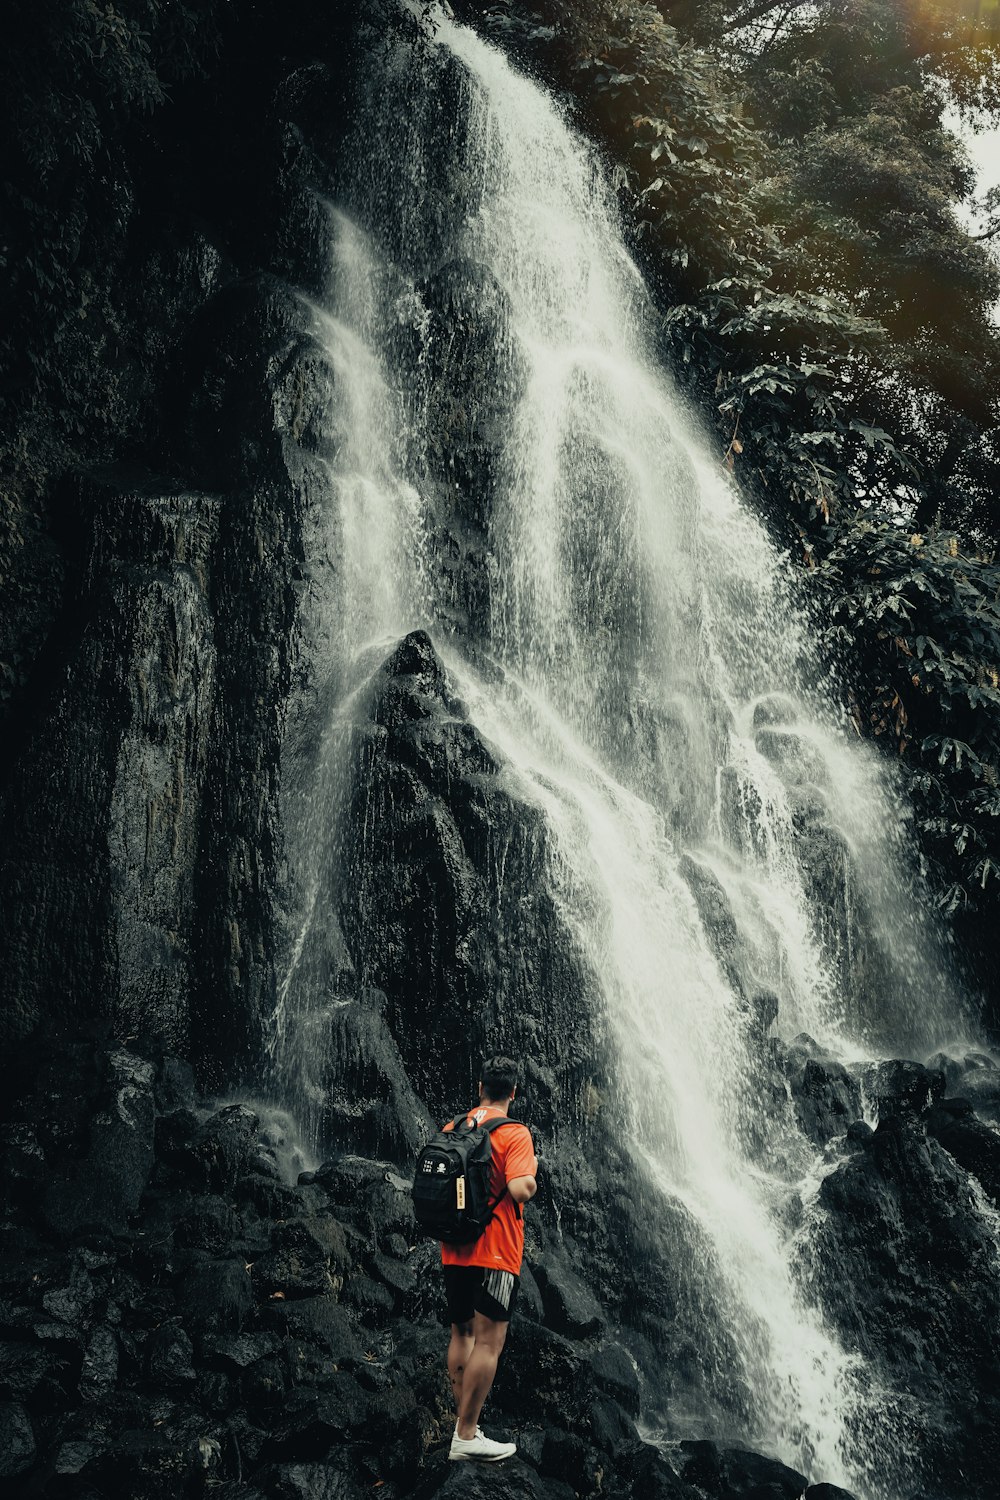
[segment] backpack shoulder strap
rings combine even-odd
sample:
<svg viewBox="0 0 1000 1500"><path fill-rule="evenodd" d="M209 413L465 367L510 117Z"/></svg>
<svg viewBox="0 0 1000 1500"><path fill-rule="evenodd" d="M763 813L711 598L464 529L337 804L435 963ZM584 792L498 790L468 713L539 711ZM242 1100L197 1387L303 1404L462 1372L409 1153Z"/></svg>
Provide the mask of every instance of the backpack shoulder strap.
<svg viewBox="0 0 1000 1500"><path fill-rule="evenodd" d="M501 1117L488 1121L484 1122L478 1127L485 1131L490 1132L497 1128L504 1125L521 1123L507 1117Z"/></svg>

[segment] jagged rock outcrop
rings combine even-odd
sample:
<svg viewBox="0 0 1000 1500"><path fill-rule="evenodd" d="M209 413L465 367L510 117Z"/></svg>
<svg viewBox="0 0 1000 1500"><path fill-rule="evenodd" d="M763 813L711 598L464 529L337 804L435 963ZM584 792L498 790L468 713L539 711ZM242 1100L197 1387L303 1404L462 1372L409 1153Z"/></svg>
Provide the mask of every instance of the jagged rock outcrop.
<svg viewBox="0 0 1000 1500"><path fill-rule="evenodd" d="M868 1086L879 1098L880 1117L874 1132L851 1131L850 1152L822 1181L817 1201L822 1212L803 1251L827 1312L848 1346L874 1362L904 1395L921 1440L903 1466L915 1493L952 1494L960 1470L969 1493L985 1494L998 1460L1000 1365L992 1330L1000 1313L995 1222L973 1173L982 1172L984 1192L995 1189L998 1138L957 1103L936 1102L944 1085L944 1074L910 1062L892 1062L869 1071ZM898 1431L890 1418L882 1443Z"/></svg>
<svg viewBox="0 0 1000 1500"><path fill-rule="evenodd" d="M191 1072L170 1056L110 1050L99 1037L82 1036L70 1046L47 1038L44 1057L67 1091L52 1103L44 1132L46 1167L57 1183L89 1171L95 1183L112 1128L129 1196L114 1207L95 1199L88 1213L60 1211L23 1179L5 1175L0 1283L0 1469L12 1497L128 1495L134 1500L168 1500L211 1493L233 1500L353 1500L376 1486L390 1496L519 1495L544 1500L600 1495L622 1500L641 1492L665 1500L716 1500L786 1493L802 1478L773 1460L704 1442L682 1444L674 1464L637 1436L641 1383L634 1358L606 1328L605 1313L571 1268L565 1248L534 1256L540 1294L530 1272L488 1412L492 1429L514 1436L520 1455L499 1473L457 1472L444 1456L454 1417L443 1357L447 1335L437 1246L416 1237L407 1180L393 1163L354 1154L336 1157L292 1184L282 1179L260 1112L243 1104L209 1108L196 1096ZM14 1130L27 1131L35 1104L23 1050L11 1086Z"/></svg>

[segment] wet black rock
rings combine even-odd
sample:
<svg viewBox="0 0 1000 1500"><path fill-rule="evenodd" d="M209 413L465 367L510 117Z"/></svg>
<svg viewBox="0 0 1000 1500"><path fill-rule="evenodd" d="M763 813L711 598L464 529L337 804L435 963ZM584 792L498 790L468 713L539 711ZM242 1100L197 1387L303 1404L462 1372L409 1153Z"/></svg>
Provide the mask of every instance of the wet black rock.
<svg viewBox="0 0 1000 1500"><path fill-rule="evenodd" d="M258 1258L252 1265L251 1274L256 1295L263 1299L279 1292L285 1297L318 1297L335 1289L329 1265L329 1253L318 1237L302 1222L279 1224L273 1232L270 1252Z"/></svg>
<svg viewBox="0 0 1000 1500"><path fill-rule="evenodd" d="M3 1339L0 1343L0 1398L20 1402L34 1397L52 1369L52 1358L42 1348L16 1340Z"/></svg>
<svg viewBox="0 0 1000 1500"><path fill-rule="evenodd" d="M31 1467L36 1453L35 1440L30 1419L24 1407L16 1403L5 1402L0 1404L0 1477L8 1479L18 1476Z"/></svg>
<svg viewBox="0 0 1000 1500"><path fill-rule="evenodd" d="M192 1108L196 1101L196 1085L194 1071L190 1064L172 1056L165 1056L160 1062L156 1072L155 1085L155 1101L158 1116L166 1115L176 1110Z"/></svg>
<svg viewBox="0 0 1000 1500"><path fill-rule="evenodd" d="M889 1073L903 1084L905 1107L883 1118L869 1139L822 1180L818 1200L822 1212L804 1255L827 1314L847 1346L877 1360L897 1389L904 1392L923 1434L907 1479L914 1493L953 1494L956 1465L962 1467L967 1494L985 1494L1000 1454L996 1433L1000 1430L1000 1359L991 1330L1000 1314L992 1225L984 1215L968 1175L924 1127L913 1106L923 1104L936 1076L907 1068ZM972 1384L981 1392L977 1405L971 1407L965 1395Z"/></svg>
<svg viewBox="0 0 1000 1500"><path fill-rule="evenodd" d="M343 1468L326 1463L275 1464L263 1472L268 1500L359 1500L366 1492L361 1479ZM265 1491L241 1490L237 1500L265 1500Z"/></svg>
<svg viewBox="0 0 1000 1500"><path fill-rule="evenodd" d="M329 1047L331 1078L324 1105L324 1130L331 1149L366 1151L374 1156L409 1162L434 1129L429 1114L412 1089L384 1015L386 996L367 986L356 996L344 997L331 1016Z"/></svg>
<svg viewBox="0 0 1000 1500"><path fill-rule="evenodd" d="M154 1385L168 1389L184 1387L194 1382L197 1376L193 1364L193 1346L190 1338L178 1320L170 1320L152 1331L146 1343L146 1371L150 1380Z"/></svg>
<svg viewBox="0 0 1000 1500"><path fill-rule="evenodd" d="M195 1263L184 1273L177 1287L178 1304L187 1327L208 1332L239 1332L254 1305L248 1266L240 1259L202 1260Z"/></svg>
<svg viewBox="0 0 1000 1500"><path fill-rule="evenodd" d="M981 1119L993 1122L1000 1120L1000 1068L995 1059L984 1053L973 1052L954 1057L940 1052L928 1061L928 1068L944 1071L947 1090L949 1096L968 1099Z"/></svg>
<svg viewBox="0 0 1000 1500"><path fill-rule="evenodd" d="M363 1359L364 1355L356 1330L346 1311L333 1295L290 1301L270 1301L262 1312L266 1326L281 1335L291 1335L321 1348L334 1363Z"/></svg>
<svg viewBox="0 0 1000 1500"><path fill-rule="evenodd" d="M570 1500L575 1493L571 1486L552 1476L543 1477L517 1457L499 1465L451 1464L442 1459L419 1490L420 1498L434 1496L438 1500Z"/></svg>
<svg viewBox="0 0 1000 1500"><path fill-rule="evenodd" d="M268 1331L235 1335L208 1335L199 1342L200 1362L224 1371L237 1372L247 1368L284 1347L279 1336Z"/></svg>
<svg viewBox="0 0 1000 1500"><path fill-rule="evenodd" d="M790 1078L790 1086L796 1114L805 1133L819 1144L843 1134L861 1113L861 1092L857 1083L842 1064L832 1059L807 1058L800 1067L793 1069Z"/></svg>
<svg viewBox="0 0 1000 1500"><path fill-rule="evenodd" d="M651 1497L651 1500L695 1500L699 1493L678 1476L662 1454L649 1444L634 1444L616 1459L610 1478L609 1491L616 1500L629 1500L633 1496Z"/></svg>
<svg viewBox="0 0 1000 1500"><path fill-rule="evenodd" d="M334 1371L327 1387L321 1391L300 1390L292 1392L282 1403L278 1421L265 1445L262 1455L269 1458L300 1461L324 1457L364 1426L369 1419L369 1406L359 1385L349 1374Z"/></svg>
<svg viewBox="0 0 1000 1500"><path fill-rule="evenodd" d="M203 1251L211 1255L221 1255L235 1242L240 1242L243 1237L241 1219L224 1198L213 1193L194 1198L190 1206L177 1221L174 1234L176 1244L179 1248Z"/></svg>
<svg viewBox="0 0 1000 1500"><path fill-rule="evenodd" d="M81 1159L66 1163L44 1192L43 1209L48 1225L58 1234L67 1238L89 1228L111 1231L124 1231L137 1209L153 1165L153 1134L154 1130L153 1069L150 1063L121 1049L105 1055L100 1105L91 1116L86 1144Z"/></svg>
<svg viewBox="0 0 1000 1500"><path fill-rule="evenodd" d="M609 1341L599 1346L591 1357L591 1366L597 1388L609 1394L625 1411L634 1416L638 1415L640 1406L640 1384L634 1359L620 1344Z"/></svg>
<svg viewBox="0 0 1000 1500"><path fill-rule="evenodd" d="M1000 1207L1000 1134L977 1117L970 1101L963 1099L942 1099L932 1106L928 1114L927 1125L928 1131L965 1170L974 1175L993 1202Z"/></svg>
<svg viewBox="0 0 1000 1500"><path fill-rule="evenodd" d="M551 1254L545 1258L532 1261L531 1268L541 1293L546 1324L558 1333L574 1338L585 1338L600 1330L606 1321L602 1311L592 1293L564 1259Z"/></svg>
<svg viewBox="0 0 1000 1500"><path fill-rule="evenodd" d="M810 741L807 735L788 727L775 725L762 725L755 732L755 744L759 752L771 762L790 787L824 787L828 781L828 774L821 749Z"/></svg>
<svg viewBox="0 0 1000 1500"><path fill-rule="evenodd" d="M249 1165L255 1149L260 1126L259 1115L242 1105L232 1105L212 1115L181 1154L180 1164L202 1190L225 1189L231 1191Z"/></svg>
<svg viewBox="0 0 1000 1500"><path fill-rule="evenodd" d="M78 1389L82 1400L89 1402L101 1401L110 1395L117 1379L119 1368L119 1343L113 1327L100 1323L90 1331L83 1358Z"/></svg>
<svg viewBox="0 0 1000 1500"><path fill-rule="evenodd" d="M539 1473L567 1482L574 1494L591 1494L599 1490L603 1476L603 1456L591 1445L575 1434L563 1431L549 1431L544 1436L540 1458Z"/></svg>
<svg viewBox="0 0 1000 1500"><path fill-rule="evenodd" d="M805 1476L774 1459L738 1448L723 1448L710 1441L683 1441L678 1447L682 1456L681 1469L684 1479L715 1500L778 1500L800 1500L808 1484Z"/></svg>
<svg viewBox="0 0 1000 1500"><path fill-rule="evenodd" d="M511 333L509 298L487 265L467 259L449 261L417 287L423 314L416 322L414 377L426 394L427 431L432 435L419 456L429 491L435 497L438 537L434 553L441 571L446 615L469 636L485 635L489 606L489 527L510 424L527 373L521 347Z"/></svg>
<svg viewBox="0 0 1000 1500"><path fill-rule="evenodd" d="M880 1119L905 1113L920 1114L944 1094L945 1078L941 1070L928 1068L914 1061L894 1060L875 1064L864 1070L863 1085L866 1096L870 1099Z"/></svg>
<svg viewBox="0 0 1000 1500"><path fill-rule="evenodd" d="M756 989L750 994L749 999L750 1010L761 1033L767 1033L777 1018L780 1006L779 997L775 992L769 989Z"/></svg>
<svg viewBox="0 0 1000 1500"><path fill-rule="evenodd" d="M739 995L745 996L744 972L746 967L746 956L743 952L739 932L730 902L720 882L708 867L688 854L683 854L679 861L679 868L691 890L713 951L724 973Z"/></svg>
<svg viewBox="0 0 1000 1500"><path fill-rule="evenodd" d="M805 1500L854 1500L853 1496L847 1491L838 1486L827 1483L821 1483L816 1485L811 1485L805 1492Z"/></svg>
<svg viewBox="0 0 1000 1500"><path fill-rule="evenodd" d="M5 1186L5 1194L12 1199L27 1197L41 1193L44 1189L46 1172L45 1153L33 1125L28 1122L16 1122L0 1126L0 1173Z"/></svg>
<svg viewBox="0 0 1000 1500"><path fill-rule="evenodd" d="M342 920L356 970L365 973L386 999L384 1017L408 1077L421 1076L434 1118L448 1118L457 1098L475 1098L475 1081L468 1061L460 1067L449 1037L466 1035L472 1057L499 1034L518 1055L531 1056L538 1070L531 1092L532 1120L545 1132L585 1090L601 1086L594 1008L588 1002L590 982L564 928L556 921L542 875L546 858L546 833L536 809L515 799L501 776L496 757L471 724L426 633L414 632L397 645L374 680L356 768L357 801L350 818L365 834L355 842L345 887L353 895ZM408 1023L416 1011L426 1019L419 1028Z"/></svg>

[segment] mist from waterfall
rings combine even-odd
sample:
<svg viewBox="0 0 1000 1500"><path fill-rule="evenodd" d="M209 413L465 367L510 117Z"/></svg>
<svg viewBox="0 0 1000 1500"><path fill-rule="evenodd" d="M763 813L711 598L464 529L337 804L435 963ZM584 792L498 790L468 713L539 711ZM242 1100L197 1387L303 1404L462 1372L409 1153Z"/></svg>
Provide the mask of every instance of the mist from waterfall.
<svg viewBox="0 0 1000 1500"><path fill-rule="evenodd" d="M295 900L271 1044L276 1091L314 1134L321 1116L324 1034L338 1000L338 868L358 695L391 644L413 627L429 629L476 727L503 760L520 797L542 810L551 839L551 895L601 993L618 1058L619 1100L656 1191L692 1215L714 1250L703 1270L725 1312L756 1402L754 1439L805 1471L884 1500L894 1500L892 1402L858 1358L841 1349L795 1269L824 1164L798 1129L789 1100L762 1117L756 1005L777 1004L776 1033L788 1039L803 1031L842 1059L930 1051L963 1030L959 1002L908 862L906 818L886 774L830 707L790 569L713 457L651 351L654 310L621 236L615 206L595 157L547 94L471 31L439 17L430 47L458 70L462 114L451 143L463 191L447 222L420 221L435 142L410 47L387 47L373 115L357 127L370 153L330 210L334 247L327 298L302 310L331 373L326 502L310 545L321 580L304 605L322 730L308 744L293 737L288 752L286 811ZM463 616L439 557L424 456L434 387L401 351L421 344L420 280L448 259L484 266L504 296L505 335L522 384L490 506L484 607L476 620ZM739 935L730 965L721 961L705 903L722 898ZM817 909L818 882L833 872L830 910ZM818 847L828 859L819 876L807 862ZM392 123L392 159L378 155Z"/></svg>

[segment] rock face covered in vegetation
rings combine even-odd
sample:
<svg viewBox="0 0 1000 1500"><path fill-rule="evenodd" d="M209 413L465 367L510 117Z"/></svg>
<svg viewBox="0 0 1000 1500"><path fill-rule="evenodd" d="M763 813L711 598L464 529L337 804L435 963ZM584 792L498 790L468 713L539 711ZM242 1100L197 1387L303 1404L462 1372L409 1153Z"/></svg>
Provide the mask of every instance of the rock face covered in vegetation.
<svg viewBox="0 0 1000 1500"><path fill-rule="evenodd" d="M328 1160L297 1174L273 1103L259 1104L266 1026L278 1000L277 955L288 934L281 755L316 707L301 625L320 580L311 547L334 436L321 418L329 396L302 298L320 297L330 261L329 211L354 78L381 29L417 34L412 15L388 4L359 22L349 8L288 38L266 5L243 42L223 27L222 60L182 87L119 184L129 224L102 292L137 366L133 389L115 391L120 433L30 476L16 533L19 577L46 578L14 601L17 670L7 685L0 900L5 1096L0 1318L0 1474L17 1496L265 1499L466 1494L707 1500L845 1496L760 1453L733 1333L692 1269L714 1252L681 1204L649 1207L625 1108L614 1091L607 1015L542 875L553 838L540 811L512 792L501 757L478 731L430 635L414 629L388 647L357 710L342 870L353 896L328 977L333 1006L319 1132ZM818 1206L790 1204L819 1303L845 1343L887 1374L908 1403L899 1423L915 1496L987 1495L997 1463L996 1247L984 1208L1000 1193L1000 1075L986 1054L846 1067L806 1035L785 1045L769 1035L777 999L743 979L726 894L696 867L687 875L718 955L746 1001L762 1110L790 1108L824 1159ZM436 1247L418 1238L407 1198L412 1151L431 1122L471 1098L478 1059L497 1034L526 1058L525 1107L542 1140L541 1188L531 1211L521 1305L488 1412L491 1429L517 1438L519 1459L497 1472L456 1471L443 1457L451 1423ZM419 289L438 439L420 457L437 515L436 561L449 578L451 625L477 639L490 608L483 555L501 436L524 373L494 334L504 323L503 294L477 262L450 260ZM840 855L826 833L814 836L817 893ZM665 1446L643 1441L671 1409L692 1413ZM186 174L208 122L216 128L212 166ZM698 1426L709 1389L727 1421ZM104 365L88 346L76 376Z"/></svg>

